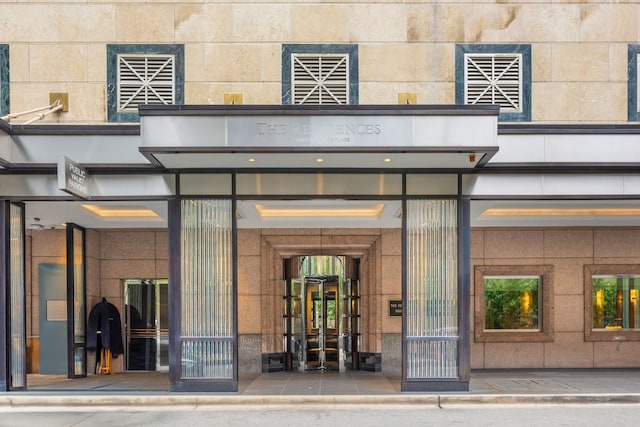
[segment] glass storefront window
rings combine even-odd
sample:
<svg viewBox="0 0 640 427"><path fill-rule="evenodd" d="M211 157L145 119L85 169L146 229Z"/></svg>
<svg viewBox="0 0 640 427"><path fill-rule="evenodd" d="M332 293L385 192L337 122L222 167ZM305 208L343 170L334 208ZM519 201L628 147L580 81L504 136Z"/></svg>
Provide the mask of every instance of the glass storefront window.
<svg viewBox="0 0 640 427"><path fill-rule="evenodd" d="M584 294L585 302L584 327L585 341L640 341L640 264L594 264L584 266Z"/></svg>
<svg viewBox="0 0 640 427"><path fill-rule="evenodd" d="M553 267L548 265L479 265L474 267L474 334L476 342L536 342L553 340L553 300L554 296L553 285Z"/></svg>
<svg viewBox="0 0 640 427"><path fill-rule="evenodd" d="M539 330L539 299L542 280L540 276L484 276L484 330Z"/></svg>
<svg viewBox="0 0 640 427"><path fill-rule="evenodd" d="M640 292L640 276L624 276L609 275L605 276L592 276L592 309L593 329L639 329L640 315L640 306L639 302Z"/></svg>

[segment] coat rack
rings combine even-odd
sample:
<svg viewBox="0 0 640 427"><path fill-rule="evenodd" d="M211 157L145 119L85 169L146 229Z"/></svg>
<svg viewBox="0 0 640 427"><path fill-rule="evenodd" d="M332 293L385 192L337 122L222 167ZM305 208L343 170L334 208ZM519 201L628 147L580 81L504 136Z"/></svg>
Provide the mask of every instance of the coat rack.
<svg viewBox="0 0 640 427"><path fill-rule="evenodd" d="M99 367L98 370L98 374L109 375L114 373L111 367L111 350L107 348L102 348L101 350Z"/></svg>

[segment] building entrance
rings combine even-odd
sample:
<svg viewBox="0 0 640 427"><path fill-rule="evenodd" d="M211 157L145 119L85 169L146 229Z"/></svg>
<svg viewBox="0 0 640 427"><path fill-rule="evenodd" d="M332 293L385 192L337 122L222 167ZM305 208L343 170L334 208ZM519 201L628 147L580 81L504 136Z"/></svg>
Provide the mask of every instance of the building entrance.
<svg viewBox="0 0 640 427"><path fill-rule="evenodd" d="M357 369L358 350L360 346L359 317L359 281L355 279L345 279L339 274L312 274L288 280L284 294L285 344L288 369L304 371L319 370L333 370L342 372L348 369ZM342 264L342 257L326 257L305 257L307 263L334 264Z"/></svg>
<svg viewBox="0 0 640 427"><path fill-rule="evenodd" d="M126 371L168 371L168 280L125 280L125 301Z"/></svg>

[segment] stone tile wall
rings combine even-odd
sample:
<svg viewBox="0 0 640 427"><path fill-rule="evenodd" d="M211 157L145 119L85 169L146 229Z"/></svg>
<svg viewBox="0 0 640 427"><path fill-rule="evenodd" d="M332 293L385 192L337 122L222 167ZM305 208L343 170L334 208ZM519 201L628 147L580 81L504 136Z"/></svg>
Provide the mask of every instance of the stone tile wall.
<svg viewBox="0 0 640 427"><path fill-rule="evenodd" d="M11 111L22 111L49 104L48 92L69 92L69 112L47 118L48 122L79 123L102 123L106 121L106 43L156 43L185 44L185 104L222 104L224 93L243 93L245 104L281 104L281 43L353 43L359 45L360 104L396 104L398 92L416 92L419 104L452 104L454 100L454 51L456 43L523 43L532 45L532 120L538 122L627 122L627 44L638 44L640 5L635 2L621 2L605 0L573 1L498 2L494 0L452 1L355 0L342 2L308 1L173 1L114 0L66 2L34 0L2 3L0 42L10 44Z"/></svg>
<svg viewBox="0 0 640 427"><path fill-rule="evenodd" d="M543 307L553 311L553 342L474 342L472 330L471 365L473 369L516 368L583 368L638 367L640 363L637 355L640 350L640 342L629 341L619 342L601 342L585 341L584 327L584 288L583 265L588 264L640 264L640 229L634 228L506 228L502 229L472 229L472 267L478 265L549 265L553 267L554 283L554 293L552 307ZM472 296L471 303L472 317L474 312L474 300Z"/></svg>

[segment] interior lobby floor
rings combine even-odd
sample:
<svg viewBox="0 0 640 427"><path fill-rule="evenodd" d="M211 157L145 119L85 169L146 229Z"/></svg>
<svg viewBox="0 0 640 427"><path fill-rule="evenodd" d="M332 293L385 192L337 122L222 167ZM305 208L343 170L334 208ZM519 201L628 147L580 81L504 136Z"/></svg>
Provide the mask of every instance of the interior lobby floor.
<svg viewBox="0 0 640 427"><path fill-rule="evenodd" d="M620 393L640 393L640 369L521 369L517 370L488 370L472 371L469 394L520 394L541 393L553 394ZM305 373L291 372L281 372L240 375L238 394L247 395L387 395L400 393L401 376L390 376L382 373L366 372L351 372L341 373L329 371L314 371ZM45 375L29 374L27 380L27 392L63 392L74 394L90 392L105 393L168 393L169 387L168 373L155 372L129 372L107 375L91 375L86 378L68 379L62 375Z"/></svg>

